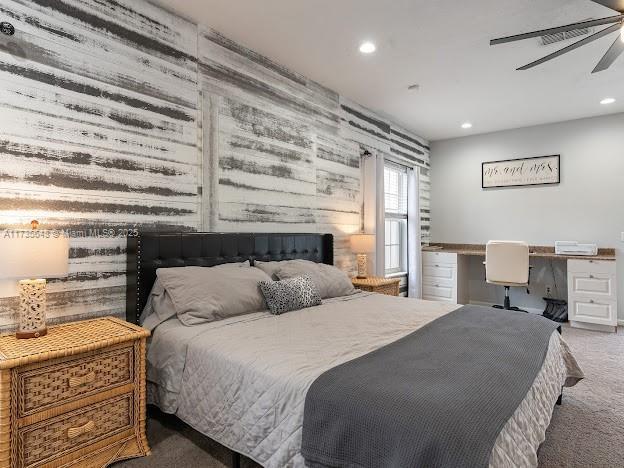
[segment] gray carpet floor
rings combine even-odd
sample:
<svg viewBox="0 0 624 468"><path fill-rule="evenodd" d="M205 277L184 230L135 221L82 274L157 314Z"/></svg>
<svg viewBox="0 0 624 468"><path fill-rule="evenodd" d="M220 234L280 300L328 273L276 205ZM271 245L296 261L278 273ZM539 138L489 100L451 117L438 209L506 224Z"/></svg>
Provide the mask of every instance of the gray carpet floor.
<svg viewBox="0 0 624 468"><path fill-rule="evenodd" d="M570 345L586 376L578 385L564 391L563 405L555 408L552 421L539 454L540 468L624 468L624 333L622 329L617 335L573 329L566 327L562 335ZM150 457L118 463L115 468L137 468L142 467L159 468L230 467L231 461L229 451L220 445L207 439L175 419L151 410L148 422L148 437L152 450ZM242 465L247 468L258 467L254 462L244 459Z"/></svg>

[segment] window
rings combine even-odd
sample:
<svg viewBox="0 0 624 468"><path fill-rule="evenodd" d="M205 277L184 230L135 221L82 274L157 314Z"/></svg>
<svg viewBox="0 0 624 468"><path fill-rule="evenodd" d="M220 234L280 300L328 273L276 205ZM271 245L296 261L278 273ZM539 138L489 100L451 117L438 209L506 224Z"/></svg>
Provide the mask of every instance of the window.
<svg viewBox="0 0 624 468"><path fill-rule="evenodd" d="M407 269L407 173L405 168L388 162L384 168L385 230L385 271L386 275L405 272Z"/></svg>

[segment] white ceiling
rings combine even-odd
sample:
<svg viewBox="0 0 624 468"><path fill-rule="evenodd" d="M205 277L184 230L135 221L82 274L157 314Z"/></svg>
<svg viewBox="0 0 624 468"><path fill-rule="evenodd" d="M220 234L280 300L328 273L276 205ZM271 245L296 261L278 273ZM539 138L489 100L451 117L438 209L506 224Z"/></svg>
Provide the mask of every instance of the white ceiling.
<svg viewBox="0 0 624 468"><path fill-rule="evenodd" d="M489 39L588 19L610 16L617 13L589 0L457 0L451 1L409 0L153 0L159 4L192 20L213 27L225 35L311 78L361 104L388 116L424 137L435 140L624 111L624 55L608 70L594 75L590 72L617 36L611 35L529 71L514 71L518 67L560 48L561 44L542 46L537 39L490 47ZM358 52L359 43L366 39L374 40L378 49L374 55L364 56ZM605 97L615 97L617 103L602 107L598 102ZM471 121L474 126L469 131L459 128L463 121ZM420 91L407 91L407 85L420 83Z"/></svg>

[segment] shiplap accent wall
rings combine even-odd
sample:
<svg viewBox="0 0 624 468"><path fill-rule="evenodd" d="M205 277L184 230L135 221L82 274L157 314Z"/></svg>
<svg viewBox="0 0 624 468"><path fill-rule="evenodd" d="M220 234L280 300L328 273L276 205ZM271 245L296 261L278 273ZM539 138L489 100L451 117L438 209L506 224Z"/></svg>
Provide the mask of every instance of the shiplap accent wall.
<svg viewBox="0 0 624 468"><path fill-rule="evenodd" d="M347 139L357 142L361 155L365 152L382 154L384 158L408 165L419 167L420 175L420 202L421 224L421 243L430 243L430 163L429 158L430 148L427 141L385 119L379 117L372 112L351 101L341 98L341 117L343 133Z"/></svg>
<svg viewBox="0 0 624 468"><path fill-rule="evenodd" d="M84 0L3 0L0 5L0 18L12 22L16 31L13 37L0 36L0 228L27 228L31 219L39 219L43 227L75 230L70 245L70 277L48 282L48 314L52 319L110 314L121 315L125 309L126 238L105 238L105 229L121 229L135 225L142 230L198 230L201 225L201 198L198 194L201 177L201 160L197 150L199 116L196 26L145 2ZM0 328L11 324L17 306L13 281L4 281L0 309Z"/></svg>
<svg viewBox="0 0 624 468"><path fill-rule="evenodd" d="M341 267L352 271L354 258L348 250L348 234L359 230L361 221L360 156L364 151L379 151L421 165L423 240L428 240L429 212L428 143L310 80L220 35L141 0L2 0L0 18L14 23L16 35L0 39L0 229L28 227L31 219L39 219L44 227L72 230L69 277L49 282L48 309L52 321L108 314L123 315L125 307L125 238L106 238L107 229L249 231L330 232L336 234L336 260ZM0 328L10 327L17 304L13 281L0 284Z"/></svg>
<svg viewBox="0 0 624 468"><path fill-rule="evenodd" d="M205 179L213 180L204 189L204 218L209 220L208 229L216 231L259 231L330 232L335 233L336 263L346 270L353 270L353 255L348 252L347 234L358 231L360 224L361 199L360 192L359 145L341 136L340 102L337 94L229 40L213 30L201 28L199 44L199 67L204 106L204 161L211 162L204 167Z"/></svg>

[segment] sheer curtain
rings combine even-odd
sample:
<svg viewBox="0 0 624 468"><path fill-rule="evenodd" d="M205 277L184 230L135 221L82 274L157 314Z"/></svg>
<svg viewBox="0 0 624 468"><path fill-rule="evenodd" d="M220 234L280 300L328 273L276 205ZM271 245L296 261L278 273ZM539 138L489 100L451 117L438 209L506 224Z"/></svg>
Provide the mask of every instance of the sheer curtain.
<svg viewBox="0 0 624 468"><path fill-rule="evenodd" d="M407 231L408 243L407 247L408 277L408 297L418 298L422 298L421 277L421 243L420 222L419 167L408 168L408 222Z"/></svg>
<svg viewBox="0 0 624 468"><path fill-rule="evenodd" d="M363 223L364 232L376 234L376 252L369 257L369 274L382 277L385 276L385 224L384 201L384 155L375 151L374 153L368 153L364 155L362 167L363 171Z"/></svg>

